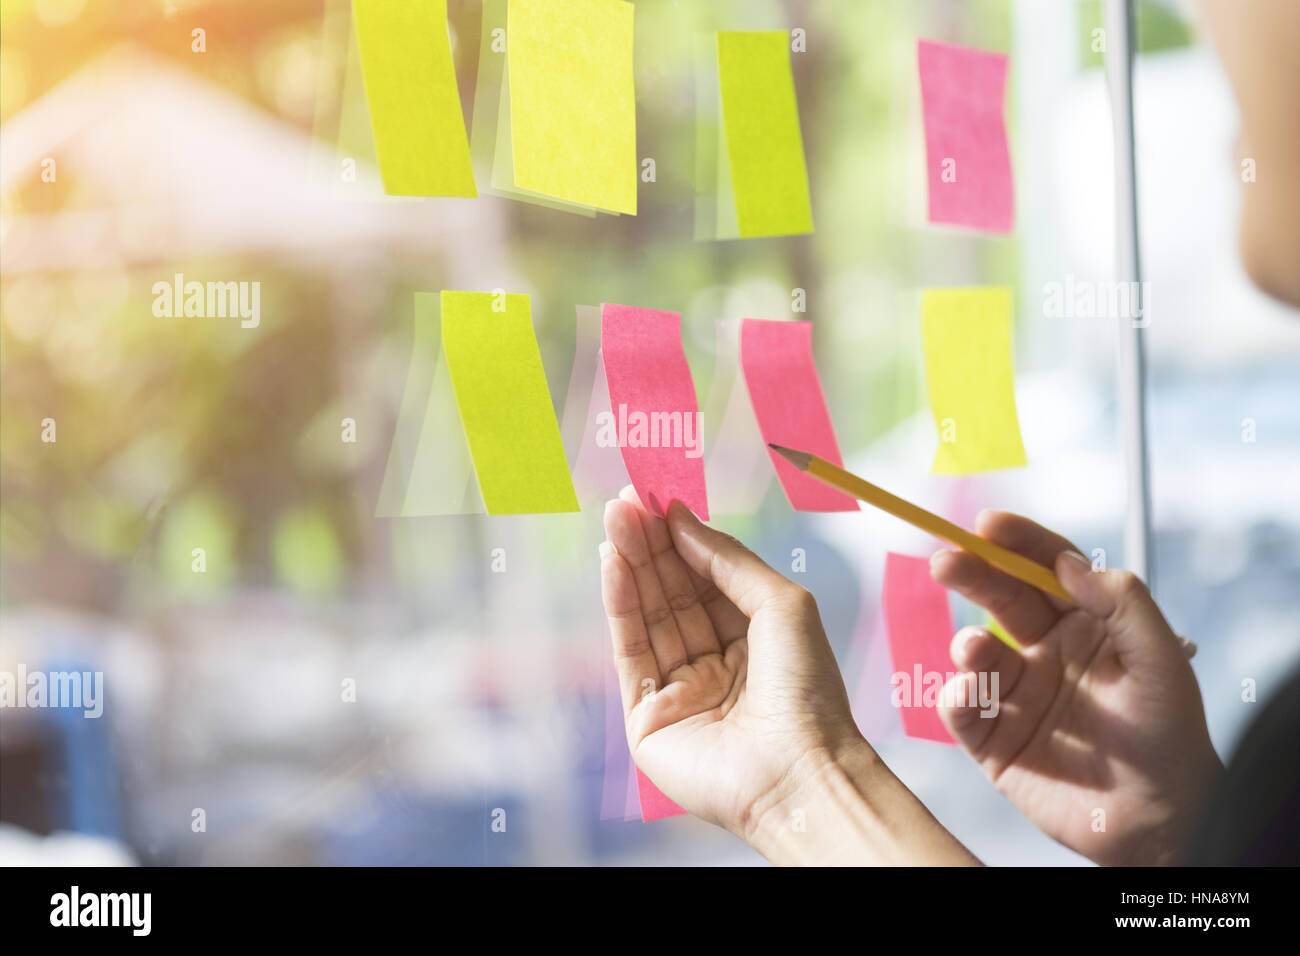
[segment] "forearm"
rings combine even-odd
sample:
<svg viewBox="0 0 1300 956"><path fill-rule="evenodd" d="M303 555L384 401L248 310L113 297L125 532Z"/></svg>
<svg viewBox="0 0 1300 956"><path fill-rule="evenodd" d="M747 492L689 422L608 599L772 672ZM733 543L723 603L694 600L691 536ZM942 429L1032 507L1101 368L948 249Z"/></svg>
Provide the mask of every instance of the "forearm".
<svg viewBox="0 0 1300 956"><path fill-rule="evenodd" d="M832 750L810 752L793 768L787 780L756 809L741 835L772 862L781 865L978 865L979 861L955 839L889 769L866 742L860 739Z"/></svg>

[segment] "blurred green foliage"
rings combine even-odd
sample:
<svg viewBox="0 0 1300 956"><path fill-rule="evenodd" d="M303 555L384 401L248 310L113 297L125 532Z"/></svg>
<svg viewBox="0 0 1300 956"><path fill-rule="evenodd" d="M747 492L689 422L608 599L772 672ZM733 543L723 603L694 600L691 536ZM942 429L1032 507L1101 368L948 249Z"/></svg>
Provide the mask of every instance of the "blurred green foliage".
<svg viewBox="0 0 1300 956"><path fill-rule="evenodd" d="M1139 0L1137 9L1138 53L1149 53L1182 48L1191 45L1193 39L1190 27L1173 6L1165 0ZM1103 66L1105 55L1097 50L1094 31L1104 29L1102 0L1078 0L1079 8L1080 46L1080 65L1087 68Z"/></svg>

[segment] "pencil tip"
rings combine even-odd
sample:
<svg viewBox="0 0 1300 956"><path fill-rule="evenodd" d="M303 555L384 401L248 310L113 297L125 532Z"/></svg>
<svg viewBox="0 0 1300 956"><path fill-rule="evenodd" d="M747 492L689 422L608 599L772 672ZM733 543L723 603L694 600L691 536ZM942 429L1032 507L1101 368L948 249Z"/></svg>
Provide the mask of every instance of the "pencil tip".
<svg viewBox="0 0 1300 956"><path fill-rule="evenodd" d="M773 443L768 442L768 447L789 461L801 470L806 471L808 468L812 457L810 454L792 449Z"/></svg>

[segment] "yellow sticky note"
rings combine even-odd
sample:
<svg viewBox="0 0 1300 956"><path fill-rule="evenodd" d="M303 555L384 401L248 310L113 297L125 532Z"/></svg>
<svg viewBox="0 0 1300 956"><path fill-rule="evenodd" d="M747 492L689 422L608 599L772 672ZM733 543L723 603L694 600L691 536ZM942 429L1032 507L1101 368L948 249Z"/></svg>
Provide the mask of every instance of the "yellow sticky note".
<svg viewBox="0 0 1300 956"><path fill-rule="evenodd" d="M736 223L741 238L809 233L813 228L809 190L789 48L789 35L782 31L720 32L717 38L718 70L725 149L735 206Z"/></svg>
<svg viewBox="0 0 1300 956"><path fill-rule="evenodd" d="M928 289L922 295L922 335L930 403L939 433L939 444L932 471L937 474L965 474L1027 464L1015 404L1012 347L1011 289L999 287Z"/></svg>
<svg viewBox="0 0 1300 956"><path fill-rule="evenodd" d="M579 510L531 319L530 302L528 295L443 291L441 295L443 349L482 496L488 514L566 512Z"/></svg>
<svg viewBox="0 0 1300 956"><path fill-rule="evenodd" d="M509 0L507 24L507 62L514 183L519 189L613 212L636 214L637 197L636 116L633 71L633 5L623 0Z"/></svg>
<svg viewBox="0 0 1300 956"><path fill-rule="evenodd" d="M476 197L477 193L450 48L445 0L353 0L352 10L373 134L385 192L391 195Z"/></svg>

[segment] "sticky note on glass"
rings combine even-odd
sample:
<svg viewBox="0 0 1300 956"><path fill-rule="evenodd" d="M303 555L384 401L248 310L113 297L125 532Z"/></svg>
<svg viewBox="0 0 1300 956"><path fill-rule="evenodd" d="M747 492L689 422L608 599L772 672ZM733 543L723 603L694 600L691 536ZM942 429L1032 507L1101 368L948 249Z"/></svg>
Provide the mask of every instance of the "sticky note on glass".
<svg viewBox="0 0 1300 956"><path fill-rule="evenodd" d="M602 351L612 413L600 424L596 442L605 447L618 444L632 482L643 505L661 516L674 499L680 500L702 519L708 518L703 451L702 421L693 382L681 341L680 314L604 303L602 307Z"/></svg>
<svg viewBox="0 0 1300 956"><path fill-rule="evenodd" d="M837 465L843 464L812 353L812 323L805 321L742 320L740 336L740 359L751 402L764 441L811 452ZM794 510L802 511L857 511L858 501L792 466L784 457L768 449L782 488Z"/></svg>
<svg viewBox="0 0 1300 956"><path fill-rule="evenodd" d="M571 373L562 423L562 432L571 463L572 476L580 501L594 499L603 502L618 495L619 490L630 483L620 448L597 444L600 423L612 415L606 374L600 349L601 329L601 311L599 307L579 305L575 307L577 318L575 358Z"/></svg>
<svg viewBox="0 0 1300 956"><path fill-rule="evenodd" d="M450 514L482 513L484 509L474 477L470 454L457 409L446 358L441 349L440 295L417 291L413 303L414 331L409 369L375 515L386 517L410 517Z"/></svg>
<svg viewBox="0 0 1300 956"><path fill-rule="evenodd" d="M720 514L738 514L751 515L758 511L773 479L773 471L741 367L740 344L742 319L725 319L716 321L715 359L704 409L704 419L707 425L708 454L705 461L705 478L709 492L711 513L715 518Z"/></svg>
<svg viewBox="0 0 1300 956"><path fill-rule="evenodd" d="M674 816L684 815L686 811L665 795L658 788L638 767L636 771L637 789L640 802L641 816L643 823Z"/></svg>
<svg viewBox="0 0 1300 956"><path fill-rule="evenodd" d="M933 468L935 474L959 475L1027 464L1015 404L1012 341L1011 289L998 287L926 289L922 296L922 336L929 399L940 437Z"/></svg>
<svg viewBox="0 0 1300 956"><path fill-rule="evenodd" d="M937 707L944 684L956 671L949 650L954 633L947 592L931 578L928 559L889 553L886 558L882 601L893 668L891 679L891 703L899 709L904 730L908 736L948 743L954 742L938 715Z"/></svg>
<svg viewBox="0 0 1300 956"><path fill-rule="evenodd" d="M445 0L353 0L352 8L372 129L385 192L391 195L477 197L477 193L449 41Z"/></svg>
<svg viewBox="0 0 1300 956"><path fill-rule="evenodd" d="M579 510L531 319L530 302L528 295L443 291L441 295L443 350L482 497L489 514L568 512Z"/></svg>
<svg viewBox="0 0 1300 956"><path fill-rule="evenodd" d="M480 45L470 130L470 153L481 183L487 193L538 206L577 214L594 219L598 211L591 207L547 197L516 187L514 181L514 162L510 134L511 118L509 88L506 75L508 0L481 0Z"/></svg>
<svg viewBox="0 0 1300 956"><path fill-rule="evenodd" d="M918 59L925 132L930 221L1001 233L1010 232L1013 226L1014 198L1011 166L1004 116L1004 99L1008 57L1000 54L923 40L918 42Z"/></svg>
<svg viewBox="0 0 1300 956"><path fill-rule="evenodd" d="M637 199L636 114L633 72L633 5L625 0L508 0L506 77L514 187L540 195L618 213L635 214Z"/></svg>
<svg viewBox="0 0 1300 956"><path fill-rule="evenodd" d="M732 196L719 195L719 203L734 202L735 229L738 237L760 237L810 233L813 227L808 181L789 46L789 34L783 31L718 32L716 46L722 141L717 155L722 174L728 179ZM726 238L730 226L721 223L719 238ZM724 182L717 189L724 195L729 184Z"/></svg>

